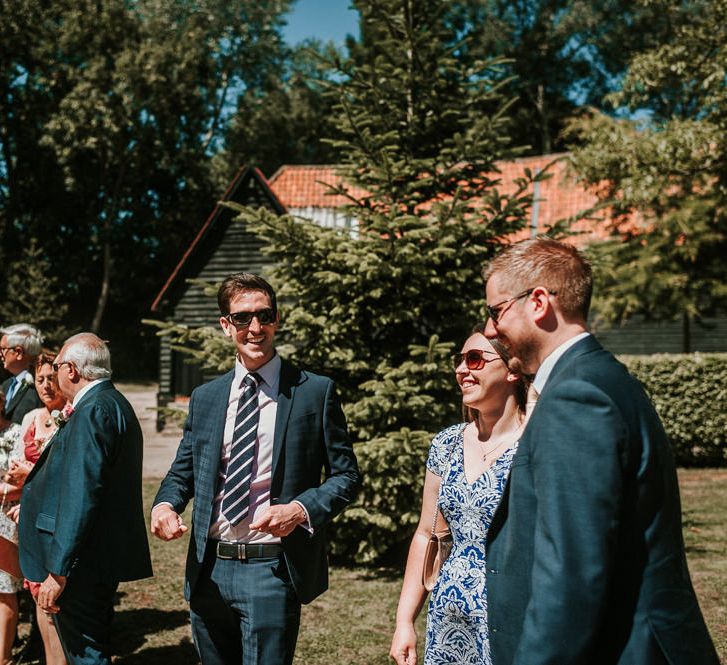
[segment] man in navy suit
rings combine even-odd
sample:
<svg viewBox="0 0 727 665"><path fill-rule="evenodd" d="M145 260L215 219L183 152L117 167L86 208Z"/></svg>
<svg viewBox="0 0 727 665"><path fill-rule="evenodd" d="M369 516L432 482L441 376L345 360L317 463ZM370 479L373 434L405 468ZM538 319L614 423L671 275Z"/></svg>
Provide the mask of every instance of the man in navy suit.
<svg viewBox="0 0 727 665"><path fill-rule="evenodd" d="M575 248L544 237L515 244L496 257L483 273L489 312L486 335L503 343L520 369L535 375L533 386L540 395L512 464L508 486L488 532L487 559L489 629L494 665L718 665L718 661L689 578L682 535L679 489L670 445L653 406L639 382L587 332L586 324L592 288L591 268Z"/></svg>
<svg viewBox="0 0 727 665"><path fill-rule="evenodd" d="M107 665L110 661L110 627L113 614L113 601L119 582L144 578L152 574L142 502L141 481L143 442L139 423L129 403L111 384L110 354L105 343L92 333L82 333L67 339L54 363L60 390L72 404L73 411L48 444L28 476L22 492L19 528L19 551L21 568L26 579L41 583L36 600L40 609L54 617L69 665Z"/></svg>
<svg viewBox="0 0 727 665"><path fill-rule="evenodd" d="M234 370L194 390L178 453L157 495L152 512L152 532L165 541L179 537L187 530L180 515L194 497L193 524L186 569L185 598L189 601L193 636L203 665L284 665L292 662L299 627L301 603L309 603L328 587L326 524L350 503L361 480L335 387L330 379L299 369L277 355L273 341L280 321L274 290L264 279L247 272L229 276L219 289L220 324L225 335L233 340L237 352Z"/></svg>
<svg viewBox="0 0 727 665"><path fill-rule="evenodd" d="M3 363L3 367L13 376L2 382L2 388L6 396L5 414L8 419L15 423L20 424L27 413L43 405L35 389L33 375L34 363L41 350L42 337L36 327L23 323L6 327L0 331L0 358Z"/></svg>

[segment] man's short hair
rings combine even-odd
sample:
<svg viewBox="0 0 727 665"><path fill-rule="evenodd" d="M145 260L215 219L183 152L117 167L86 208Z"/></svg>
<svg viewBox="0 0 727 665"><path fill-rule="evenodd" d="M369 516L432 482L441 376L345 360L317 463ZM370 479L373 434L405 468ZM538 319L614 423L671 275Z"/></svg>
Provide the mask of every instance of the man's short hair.
<svg viewBox="0 0 727 665"><path fill-rule="evenodd" d="M482 275L485 284L493 274L497 274L500 288L516 295L536 286L543 286L557 295L559 309L567 319L581 318L585 321L588 315L593 287L591 266L579 250L572 246L545 236L541 236L511 245L499 254L487 265L483 268Z"/></svg>
<svg viewBox="0 0 727 665"><path fill-rule="evenodd" d="M230 313L230 303L234 298L238 294L245 291L261 291L267 294L271 302L272 309L277 313L277 302L275 292L273 288L266 280L259 276L252 273L240 272L231 275L225 278L218 291L218 305L221 313L224 317Z"/></svg>
<svg viewBox="0 0 727 665"><path fill-rule="evenodd" d="M43 338L39 330L35 327L26 323L21 323L6 327L0 330L0 334L7 336L7 343L9 347L18 347L22 348L25 354L32 357L38 356L42 349Z"/></svg>
<svg viewBox="0 0 727 665"><path fill-rule="evenodd" d="M94 334L86 332L73 335L64 342L61 362L72 362L82 377L88 380L111 378L111 361L109 349L105 342Z"/></svg>

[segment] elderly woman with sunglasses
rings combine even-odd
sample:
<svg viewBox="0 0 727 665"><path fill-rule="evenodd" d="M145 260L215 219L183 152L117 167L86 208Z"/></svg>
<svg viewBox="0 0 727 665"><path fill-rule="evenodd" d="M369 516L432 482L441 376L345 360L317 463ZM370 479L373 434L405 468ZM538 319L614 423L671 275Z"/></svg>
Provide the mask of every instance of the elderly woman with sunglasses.
<svg viewBox="0 0 727 665"><path fill-rule="evenodd" d="M523 378L509 369L506 351L486 339L481 325L465 342L460 353L454 355L454 371L462 396L462 404L466 422L448 427L434 437L428 457L420 521L411 544L397 614L397 623L390 654L398 665L413 665L417 660L414 622L428 594L422 582L423 563L437 508L438 530L444 519L453 534L453 548L442 568L429 602L424 660L425 665L436 665L455 662L467 665L491 665L488 636L485 551L487 531L502 494L519 438L525 426L526 386Z"/></svg>

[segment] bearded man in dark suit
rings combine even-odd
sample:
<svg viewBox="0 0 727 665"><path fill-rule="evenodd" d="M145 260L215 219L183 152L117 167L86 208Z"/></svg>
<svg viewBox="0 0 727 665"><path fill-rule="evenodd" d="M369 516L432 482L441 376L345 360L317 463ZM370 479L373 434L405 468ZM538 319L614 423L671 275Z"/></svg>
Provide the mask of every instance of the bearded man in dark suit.
<svg viewBox="0 0 727 665"><path fill-rule="evenodd" d="M487 546L488 611L493 665L718 665L718 660L691 584L684 548L678 483L670 444L652 404L637 380L588 333L586 324L592 289L591 267L575 248L544 237L515 244L494 259L484 272L489 317L485 335L504 344L519 367L535 376L533 385L539 397L512 464L508 486L489 530Z"/></svg>
<svg viewBox="0 0 727 665"><path fill-rule="evenodd" d="M166 541L179 537L187 530L180 515L194 497L193 524L186 569L185 596L189 601L193 635L203 665L284 665L292 662L299 627L301 603L309 603L328 587L326 524L352 500L361 479L333 381L298 368L277 356L273 341L280 321L274 290L263 278L242 272L227 278L219 289L220 324L225 335L233 339L237 353L235 369L193 391L183 436L175 459L158 492L152 514L152 532Z"/></svg>
<svg viewBox="0 0 727 665"><path fill-rule="evenodd" d="M2 382L2 389L6 396L5 416L15 423L20 424L27 413L43 405L35 389L33 375L34 363L41 351L42 337L36 327L23 323L6 327L0 331L0 358L3 364L3 368L13 376Z"/></svg>
<svg viewBox="0 0 727 665"><path fill-rule="evenodd" d="M107 665L110 661L110 627L113 614L113 601L119 582L144 578L152 574L141 496L141 479L143 444L141 429L130 404L111 384L110 354L105 343L90 332L68 338L54 362L60 390L72 404L72 413L49 443L28 476L22 492L19 528L20 565L25 577L41 584L36 601L40 609L53 616L69 665Z"/></svg>

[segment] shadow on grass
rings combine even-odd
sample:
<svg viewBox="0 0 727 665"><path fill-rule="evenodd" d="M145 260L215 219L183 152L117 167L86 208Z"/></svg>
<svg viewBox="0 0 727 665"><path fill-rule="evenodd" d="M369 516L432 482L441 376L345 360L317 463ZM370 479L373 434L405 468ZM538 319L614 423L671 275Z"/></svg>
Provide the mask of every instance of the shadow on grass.
<svg viewBox="0 0 727 665"><path fill-rule="evenodd" d="M185 610L177 610L167 611L151 608L116 610L113 623L112 652L123 657L128 656L129 660L125 658L119 662L130 663L173 662L177 665L184 665L197 662L195 652L191 642L187 640L187 645L179 644L180 653L178 658L166 660L136 660L137 656L146 658L145 654L160 650L153 648L147 649L138 654L133 653L145 644L147 635L176 629L189 623L189 613ZM192 654L192 660L182 658L182 653L188 652ZM176 646L164 647L165 650L176 649Z"/></svg>
<svg viewBox="0 0 727 665"><path fill-rule="evenodd" d="M177 645L169 646L152 647L133 654L118 657L114 659L114 663L120 665L157 665L161 663L174 663L174 665L198 665L199 661L193 645L189 639L185 638Z"/></svg>
<svg viewBox="0 0 727 665"><path fill-rule="evenodd" d="M346 571L346 574L354 575L359 579L363 581L374 580L386 582L400 582L403 578L403 568L391 567L367 568L360 568L345 566L338 566L341 570Z"/></svg>

